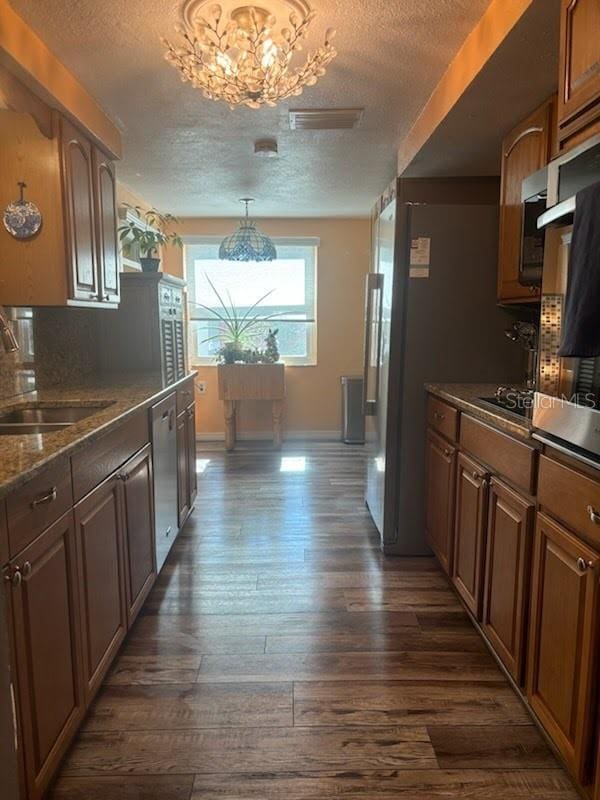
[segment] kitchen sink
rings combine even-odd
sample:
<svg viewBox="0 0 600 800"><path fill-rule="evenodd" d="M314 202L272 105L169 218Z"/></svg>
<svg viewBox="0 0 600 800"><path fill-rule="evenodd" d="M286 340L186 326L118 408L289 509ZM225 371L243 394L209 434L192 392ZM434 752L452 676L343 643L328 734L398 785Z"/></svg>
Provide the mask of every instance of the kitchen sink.
<svg viewBox="0 0 600 800"><path fill-rule="evenodd" d="M98 402L94 405L52 406L39 403L34 403L0 413L0 435L21 435L47 433L62 430L110 406L113 401Z"/></svg>
<svg viewBox="0 0 600 800"><path fill-rule="evenodd" d="M492 405L505 411L526 419L530 417L532 412L530 406L526 403L520 402L518 398L514 398L510 400L501 398L495 396L493 397L484 397L478 398L483 402Z"/></svg>

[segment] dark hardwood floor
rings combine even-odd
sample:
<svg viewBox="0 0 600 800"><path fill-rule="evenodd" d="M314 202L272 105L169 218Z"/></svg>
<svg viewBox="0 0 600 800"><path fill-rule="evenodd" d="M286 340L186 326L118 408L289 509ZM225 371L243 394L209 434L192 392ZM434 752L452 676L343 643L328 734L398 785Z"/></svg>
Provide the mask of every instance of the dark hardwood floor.
<svg viewBox="0 0 600 800"><path fill-rule="evenodd" d="M363 450L338 444L286 445L280 454L265 446L243 445L230 456L216 448L198 453L200 491L195 513L177 541L157 584L86 720L51 794L52 800L325 800L329 798L423 800L461 798L476 800L576 800L576 793L478 636L433 559L384 558L363 501Z"/></svg>

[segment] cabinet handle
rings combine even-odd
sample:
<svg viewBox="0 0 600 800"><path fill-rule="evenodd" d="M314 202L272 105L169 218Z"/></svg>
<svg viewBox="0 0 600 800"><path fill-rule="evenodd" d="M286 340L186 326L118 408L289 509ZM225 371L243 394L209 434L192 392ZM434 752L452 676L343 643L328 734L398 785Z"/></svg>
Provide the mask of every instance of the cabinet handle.
<svg viewBox="0 0 600 800"><path fill-rule="evenodd" d="M53 502L57 499L57 487L52 487L52 489L47 493L31 501L31 508L33 509L37 508L37 506Z"/></svg>
<svg viewBox="0 0 600 800"><path fill-rule="evenodd" d="M440 421L445 419L445 414L438 412L434 412L434 419L439 420L441 420Z"/></svg>
<svg viewBox="0 0 600 800"><path fill-rule="evenodd" d="M481 488L482 490L486 490L488 485L488 483L487 479L484 478L481 482Z"/></svg>
<svg viewBox="0 0 600 800"><path fill-rule="evenodd" d="M17 566L12 573L5 574L5 581L10 582L12 586L17 587L21 585L22 579L22 575L20 570Z"/></svg>
<svg viewBox="0 0 600 800"><path fill-rule="evenodd" d="M117 475L117 479L121 481L125 482L129 480L130 476L128 473L118 473Z"/></svg>
<svg viewBox="0 0 600 800"><path fill-rule="evenodd" d="M589 516L591 522L595 524L600 524L600 512L596 511L591 504L587 506L587 512Z"/></svg>
<svg viewBox="0 0 600 800"><path fill-rule="evenodd" d="M444 448L444 453L446 457L450 457L452 455L452 451L446 448L445 450Z"/></svg>
<svg viewBox="0 0 600 800"><path fill-rule="evenodd" d="M583 557L579 557L576 562L578 571L582 573L594 567L594 563L591 561L586 561Z"/></svg>
<svg viewBox="0 0 600 800"><path fill-rule="evenodd" d="M23 578L26 579L31 575L32 571L32 566L31 562L27 561L26 561L23 566L21 571L22 573Z"/></svg>

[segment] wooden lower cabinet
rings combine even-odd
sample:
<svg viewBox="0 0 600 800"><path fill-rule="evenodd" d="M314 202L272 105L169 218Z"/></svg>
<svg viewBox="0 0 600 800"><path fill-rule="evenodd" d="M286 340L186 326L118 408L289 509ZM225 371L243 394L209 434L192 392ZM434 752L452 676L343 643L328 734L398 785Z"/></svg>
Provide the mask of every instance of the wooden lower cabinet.
<svg viewBox="0 0 600 800"><path fill-rule="evenodd" d="M492 478L490 484L487 535L487 547L482 627L495 651L518 685L523 683L527 618L529 603L531 556L535 510L534 501L523 497L496 478Z"/></svg>
<svg viewBox="0 0 600 800"><path fill-rule="evenodd" d="M452 571L452 581L468 608L477 619L481 618L484 567L488 485L488 475L484 467L460 452L457 462L456 489L456 510L454 530L454 553Z"/></svg>
<svg viewBox="0 0 600 800"><path fill-rule="evenodd" d="M426 516L427 540L445 571L450 575L452 568L453 544L452 539L453 527L456 461L456 450L441 437L429 429L427 435L427 485Z"/></svg>
<svg viewBox="0 0 600 800"><path fill-rule="evenodd" d="M128 621L131 626L154 583L156 576L156 568L154 530L153 484L151 447L149 443L121 469L118 476L123 484L122 498L125 536L125 563Z"/></svg>
<svg viewBox="0 0 600 800"><path fill-rule="evenodd" d="M595 685L598 662L598 583L600 572L600 555L542 512L537 517L533 565L531 619L529 636L527 690L529 704L560 751L576 779L583 785L587 783L591 770L591 752L596 711Z"/></svg>
<svg viewBox="0 0 600 800"><path fill-rule="evenodd" d="M121 482L116 474L105 481L75 506L75 516L81 602L81 616L84 652L83 665L86 702L91 699L100 685L127 631L127 618L125 584L123 565L124 530L121 499Z"/></svg>
<svg viewBox="0 0 600 800"><path fill-rule="evenodd" d="M187 448L188 468L188 489L189 495L188 502L190 511L194 504L197 496L197 481L196 458L196 423L195 404L191 404L186 411Z"/></svg>
<svg viewBox="0 0 600 800"><path fill-rule="evenodd" d="M188 436L187 415L186 410L177 416L177 459L178 467L177 471L178 501L178 522L180 529L190 512L189 482Z"/></svg>
<svg viewBox="0 0 600 800"><path fill-rule="evenodd" d="M41 798L84 715L84 694L81 677L81 629L73 511L69 510L30 545L9 566L5 574L13 625L19 714L28 800Z"/></svg>

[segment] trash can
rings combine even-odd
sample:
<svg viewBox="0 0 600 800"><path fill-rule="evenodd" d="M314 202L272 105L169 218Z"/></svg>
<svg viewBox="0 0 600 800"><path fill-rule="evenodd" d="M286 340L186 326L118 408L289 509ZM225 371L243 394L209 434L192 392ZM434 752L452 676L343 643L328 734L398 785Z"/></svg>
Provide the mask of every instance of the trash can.
<svg viewBox="0 0 600 800"><path fill-rule="evenodd" d="M365 444L365 420L363 412L363 376L344 376L341 378L342 394L342 441L349 444Z"/></svg>

